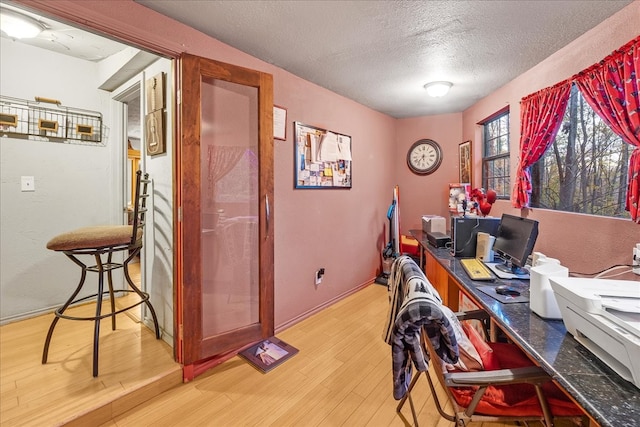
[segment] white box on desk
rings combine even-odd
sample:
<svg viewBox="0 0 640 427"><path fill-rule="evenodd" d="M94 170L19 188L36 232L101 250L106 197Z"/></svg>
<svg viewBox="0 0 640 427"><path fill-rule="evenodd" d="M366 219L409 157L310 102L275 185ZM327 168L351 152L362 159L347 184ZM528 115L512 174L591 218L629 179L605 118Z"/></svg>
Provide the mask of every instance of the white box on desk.
<svg viewBox="0 0 640 427"><path fill-rule="evenodd" d="M434 215L423 215L422 218L422 228L425 233L429 232L433 233L438 232L446 234L446 223L445 218L440 216Z"/></svg>

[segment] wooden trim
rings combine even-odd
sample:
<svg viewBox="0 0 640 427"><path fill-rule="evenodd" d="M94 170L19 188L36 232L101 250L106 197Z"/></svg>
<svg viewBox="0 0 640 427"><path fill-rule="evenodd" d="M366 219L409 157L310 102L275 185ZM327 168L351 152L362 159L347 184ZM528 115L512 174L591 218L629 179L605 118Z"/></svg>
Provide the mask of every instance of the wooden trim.
<svg viewBox="0 0 640 427"><path fill-rule="evenodd" d="M136 150L128 147L127 153L127 157L131 162L131 200L130 200L132 207L135 202L135 188L136 182L135 175L139 167L140 158L141 158L140 154L140 150Z"/></svg>
<svg viewBox="0 0 640 427"><path fill-rule="evenodd" d="M260 275L259 281L260 285L260 322L262 326L262 338L268 338L274 335L274 251L275 222L274 217L275 209L274 186L274 150L273 127L273 78L270 74L260 73L259 100L259 184L260 228L259 239L260 249L259 253Z"/></svg>
<svg viewBox="0 0 640 427"><path fill-rule="evenodd" d="M485 118L481 120L476 123L478 125L483 125L492 120L504 114L505 113L510 111L510 105L507 105L502 108L496 112Z"/></svg>
<svg viewBox="0 0 640 427"><path fill-rule="evenodd" d="M180 148L181 158L180 164L182 172L178 177L177 184L180 188L181 221L179 225L181 233L181 272L182 276L177 290L181 295L183 304L175 309L181 312L182 325L188 325L188 330L184 330L182 345L182 363L189 366L198 360L199 347L197 343L202 339L201 307L197 310L188 310L184 308L189 301L200 301L201 289L201 280L200 261L201 245L200 238L187 239L187 236L199 236L201 228L200 213L200 166L197 161L193 164L186 164L191 159L199 159L199 134L201 113L200 108L200 62L198 57L191 55L183 55L181 59L181 98L180 109L182 122ZM187 262L193 256L197 261Z"/></svg>
<svg viewBox="0 0 640 427"><path fill-rule="evenodd" d="M183 371L183 382L189 382L191 381L201 374L231 359L237 355L238 351L233 351L212 358L189 365L185 365Z"/></svg>
<svg viewBox="0 0 640 427"><path fill-rule="evenodd" d="M174 263L173 276L174 287L173 292L174 323L173 321L174 335L174 357L179 363L183 363L183 321L181 309L183 302L182 298L183 278L182 274L183 268L183 247L184 241L181 228L182 218L182 209L181 205L182 195L180 185L173 185L173 225L174 251L173 259ZM181 64L182 58L178 58L176 61L172 61L172 74L174 78L174 89L171 93L175 121L173 128L173 177L172 182L177 183L182 173L181 137L182 119L180 100L182 97L177 95L183 86L182 81Z"/></svg>

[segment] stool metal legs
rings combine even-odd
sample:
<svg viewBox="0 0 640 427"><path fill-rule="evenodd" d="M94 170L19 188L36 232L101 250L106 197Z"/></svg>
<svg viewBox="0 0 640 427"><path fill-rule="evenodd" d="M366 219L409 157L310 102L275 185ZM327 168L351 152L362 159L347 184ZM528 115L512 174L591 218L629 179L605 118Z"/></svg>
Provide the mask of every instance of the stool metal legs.
<svg viewBox="0 0 640 427"><path fill-rule="evenodd" d="M160 332L156 314L149 300L149 294L140 290L133 282L128 271L128 264L140 251L139 247L132 250L128 257L122 264L112 262L113 251L106 251L89 253L83 252L82 254L95 256L96 265L88 266L79 260L71 250L63 252L81 268L81 276L79 284L68 300L60 308L55 311L55 316L48 331L44 346L42 360L43 365L47 362L50 343L55 327L60 318L71 320L94 320L93 367L93 377L98 376L98 360L100 321L106 317L111 317L112 330L116 330L116 315L139 305L145 303L152 317L155 330L156 339L160 339ZM124 276L131 289L116 291L120 292L135 292L141 300L131 305L116 311L112 275L112 269L123 268ZM97 297L95 316L91 317L82 317L65 315L64 313L71 304L87 300ZM98 272L98 292L83 298L75 299L81 290L86 280L87 271ZM103 294L109 294L111 313L102 314ZM104 292L104 275L106 271L108 290ZM101 257L105 253L109 254L104 264Z"/></svg>
<svg viewBox="0 0 640 427"><path fill-rule="evenodd" d="M76 289L62 307L55 311L55 316L50 326L45 342L42 359L42 364L45 364L47 362L49 346L50 342L54 329L62 314L69 306L74 300L82 288L86 278L86 265L82 263L76 258L72 256L69 256L70 259L81 267L82 271L80 281Z"/></svg>

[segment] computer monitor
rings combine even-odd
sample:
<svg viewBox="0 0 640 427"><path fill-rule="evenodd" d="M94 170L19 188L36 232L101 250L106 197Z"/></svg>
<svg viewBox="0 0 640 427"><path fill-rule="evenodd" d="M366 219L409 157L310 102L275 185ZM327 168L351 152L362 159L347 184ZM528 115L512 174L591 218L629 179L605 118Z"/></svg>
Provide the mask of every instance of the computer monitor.
<svg viewBox="0 0 640 427"><path fill-rule="evenodd" d="M523 268L533 250L538 234L538 222L530 219L515 216L507 214L503 214L498 229L493 249L498 256L504 261L504 264L499 264L495 267L503 271L515 274L528 274Z"/></svg>
<svg viewBox="0 0 640 427"><path fill-rule="evenodd" d="M484 232L495 236L500 223L500 218L470 217L451 217L451 225L452 255L456 257L471 258L476 257L477 237L477 232Z"/></svg>

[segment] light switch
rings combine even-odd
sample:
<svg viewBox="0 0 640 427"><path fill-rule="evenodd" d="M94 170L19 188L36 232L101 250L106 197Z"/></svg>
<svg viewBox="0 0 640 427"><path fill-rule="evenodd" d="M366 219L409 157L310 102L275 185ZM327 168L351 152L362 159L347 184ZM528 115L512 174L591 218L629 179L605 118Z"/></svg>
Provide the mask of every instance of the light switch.
<svg viewBox="0 0 640 427"><path fill-rule="evenodd" d="M35 181L33 176L22 176L21 179L21 191L24 192L30 192L35 191Z"/></svg>

